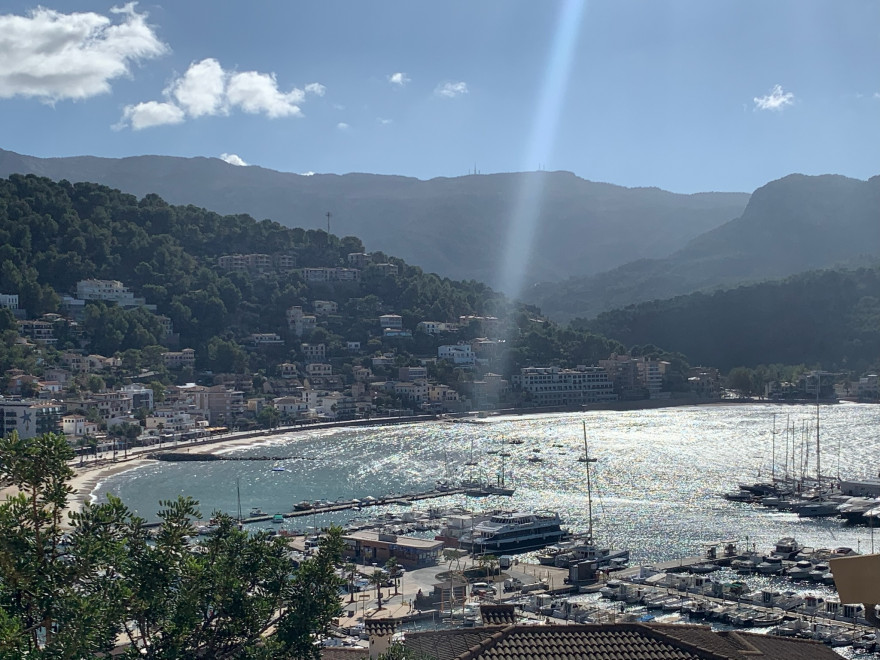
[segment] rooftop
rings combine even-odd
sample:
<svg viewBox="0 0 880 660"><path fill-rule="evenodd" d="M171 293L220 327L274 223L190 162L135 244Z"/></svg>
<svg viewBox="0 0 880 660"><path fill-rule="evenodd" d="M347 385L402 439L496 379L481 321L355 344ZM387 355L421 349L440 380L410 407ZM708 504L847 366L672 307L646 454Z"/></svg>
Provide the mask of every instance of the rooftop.
<svg viewBox="0 0 880 660"><path fill-rule="evenodd" d="M588 658L596 660L800 660L807 658L813 660L840 659L835 652L818 642L739 632L714 632L706 626L662 624L621 623L617 624L550 625L493 625L467 630L451 630L408 634L404 645L413 651L438 660L515 660L519 659L566 660L574 658Z"/></svg>

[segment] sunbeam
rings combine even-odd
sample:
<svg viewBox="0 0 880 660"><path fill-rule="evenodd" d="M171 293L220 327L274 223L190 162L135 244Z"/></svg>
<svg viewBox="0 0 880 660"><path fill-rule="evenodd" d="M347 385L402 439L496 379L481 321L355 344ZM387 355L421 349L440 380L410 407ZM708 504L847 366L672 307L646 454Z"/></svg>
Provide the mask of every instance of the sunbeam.
<svg viewBox="0 0 880 660"><path fill-rule="evenodd" d="M572 63L586 0L565 0L561 9L541 90L534 122L525 155L522 169L528 172L537 163L545 161L552 152L562 108L568 85ZM518 297L523 285L523 277L531 252L543 198L544 176L538 172L524 174L512 211L503 264L499 279L499 288L513 298Z"/></svg>

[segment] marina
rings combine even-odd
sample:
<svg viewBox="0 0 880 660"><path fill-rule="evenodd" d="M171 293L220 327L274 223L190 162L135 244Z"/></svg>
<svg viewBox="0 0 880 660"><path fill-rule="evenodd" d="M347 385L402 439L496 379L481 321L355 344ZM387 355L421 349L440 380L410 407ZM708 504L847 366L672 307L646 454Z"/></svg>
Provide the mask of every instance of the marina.
<svg viewBox="0 0 880 660"><path fill-rule="evenodd" d="M204 515L223 510L237 518L238 505L233 485L239 480L244 510L257 507L268 514L291 512L296 503L320 500L333 503L383 496L383 503L370 507L372 514L339 505L308 512L312 525L346 524L411 508L399 503L405 494L435 490L438 481L452 485L467 475L472 443L476 462L488 472L502 457L484 455L483 449L497 448L502 436L511 455L503 458L508 480L517 486L511 496L488 495L480 500L480 508L531 511L545 508L558 513L572 534L586 534L590 528L586 465L590 465L593 478L593 532L608 547L629 549L632 563L664 561L701 554L703 543L729 538L767 548L783 537L812 538L828 547L847 546L864 553L870 551L873 528L849 525L839 518L802 518L793 513L723 500L720 494L765 476L769 481L771 417L773 413L814 418L814 407L749 404L486 418L478 424L421 423L390 426L338 428L256 439L252 446L227 450L212 448L211 453L233 456L315 456L319 459L278 461L285 471L273 471L269 461L156 462L106 478L94 489L94 498L111 491L148 520L154 520L159 500L188 494L200 502ZM880 444L880 408L868 405L823 406L823 445L829 470L851 479L874 476L874 463ZM475 501L457 490L434 494L431 506L474 508ZM598 463L582 463L584 429L590 438L590 454ZM540 448L544 463L527 461Z"/></svg>
<svg viewBox="0 0 880 660"><path fill-rule="evenodd" d="M291 519L306 520L313 533L330 524L340 524L358 539L368 531L380 538L442 539L446 547L468 549L468 535L493 516L550 511L573 537L540 544L548 550L517 553L503 583L496 584L493 600L516 603L523 616L556 617L569 621L680 620L770 631L869 646L869 631L857 612L843 610L829 581L827 561L846 552L871 552L874 529L833 517L803 517L794 512L722 499L723 492L770 480L769 417L781 407L788 414L816 415L812 406L745 405L487 418L476 424L425 423L390 427L325 429L304 435L264 439L253 447L210 450L222 456L291 458L275 461L156 462L107 479L95 492L115 491L149 517L156 498L190 493L210 510L234 512L239 508L227 484L240 481L242 505L263 514L246 518L247 527L295 534ZM822 408L828 469L852 479L868 479L879 444L880 410L873 406L841 405ZM485 494L476 499L466 495L468 472L491 473L504 461L505 485L516 484L512 495ZM601 597L598 590L625 583L630 600L641 590L638 602ZM425 590L442 569L426 567ZM503 436L506 455L490 454ZM474 619L473 608L466 613L461 603L460 622ZM759 602L763 591L773 594L773 602ZM476 485L500 482L480 477ZM500 549L496 556L521 549ZM583 572L585 564L600 570ZM317 457L306 462L293 456Z"/></svg>

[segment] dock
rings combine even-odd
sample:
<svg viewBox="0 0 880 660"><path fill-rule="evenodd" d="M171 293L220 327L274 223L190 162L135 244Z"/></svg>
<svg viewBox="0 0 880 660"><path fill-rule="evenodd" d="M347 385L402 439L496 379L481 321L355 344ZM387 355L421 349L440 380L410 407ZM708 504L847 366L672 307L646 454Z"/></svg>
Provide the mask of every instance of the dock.
<svg viewBox="0 0 880 660"><path fill-rule="evenodd" d="M302 517L351 510L358 510L369 507L393 505L410 506L412 502L462 494L466 492L464 488L448 488L446 489L434 489L426 491L403 494L388 495L376 498L370 497L360 500L356 499L324 504L278 514L267 513L262 515L248 517L241 520L241 524L247 524L271 521L278 515L282 515L284 519ZM156 522L144 524L145 527L158 527L161 523Z"/></svg>

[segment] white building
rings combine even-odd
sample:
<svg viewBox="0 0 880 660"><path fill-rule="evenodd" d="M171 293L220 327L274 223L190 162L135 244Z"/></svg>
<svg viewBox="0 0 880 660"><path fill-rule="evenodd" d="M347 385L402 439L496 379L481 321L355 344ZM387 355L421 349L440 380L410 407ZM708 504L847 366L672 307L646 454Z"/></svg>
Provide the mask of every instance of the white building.
<svg viewBox="0 0 880 660"><path fill-rule="evenodd" d="M178 352L163 352L161 355L163 359L164 365L170 369L176 369L184 367L192 367L195 363L195 350L190 348L186 348Z"/></svg>
<svg viewBox="0 0 880 660"><path fill-rule="evenodd" d="M0 294L0 307L6 308L11 310L15 310L19 309L19 298L18 294Z"/></svg>
<svg viewBox="0 0 880 660"><path fill-rule="evenodd" d="M137 384L130 384L121 388L121 391L128 395L132 398L132 408L135 410L143 408L149 411L154 408L154 392L152 388Z"/></svg>
<svg viewBox="0 0 880 660"><path fill-rule="evenodd" d="M288 327L295 335L299 337L310 334L317 326L317 321L316 316L304 314L301 306L294 306L287 309L286 315Z"/></svg>
<svg viewBox="0 0 880 660"><path fill-rule="evenodd" d="M97 300L115 303L122 307L128 307L147 306L145 299L136 297L122 282L115 280L104 280L90 279L77 282L77 298L84 301Z"/></svg>
<svg viewBox="0 0 880 660"><path fill-rule="evenodd" d="M41 402L25 399L12 399L0 397L0 435L7 435L15 430L22 439L32 438L47 432L58 432L61 428L61 420L64 413L64 406L55 402Z"/></svg>
<svg viewBox="0 0 880 660"><path fill-rule="evenodd" d="M379 319L380 327L384 330L403 330L403 321L401 315L391 314L380 315Z"/></svg>
<svg viewBox="0 0 880 660"><path fill-rule="evenodd" d="M325 315L338 313L338 305L335 301L315 300L311 304L316 315Z"/></svg>
<svg viewBox="0 0 880 660"><path fill-rule="evenodd" d="M448 323L437 321L421 321L416 325L416 330L431 335L437 335L442 333L448 331L449 327Z"/></svg>
<svg viewBox="0 0 880 660"><path fill-rule="evenodd" d="M322 376L328 376L332 375L332 366L327 363L310 363L305 366L307 376L311 377Z"/></svg>
<svg viewBox="0 0 880 660"><path fill-rule="evenodd" d="M62 430L65 435L75 437L82 437L86 435L93 435L97 433L99 429L99 424L89 421L85 416L74 414L70 414L62 416Z"/></svg>
<svg viewBox="0 0 880 660"><path fill-rule="evenodd" d="M322 343L316 344L302 343L301 347L306 363L317 362L323 362L326 357L326 346Z"/></svg>
<svg viewBox="0 0 880 660"><path fill-rule="evenodd" d="M527 393L534 404L540 406L567 406L618 400L613 384L605 370L600 367L579 366L575 369L562 369L558 367L529 367L521 369L521 373L512 375L511 385Z"/></svg>
<svg viewBox="0 0 880 660"><path fill-rule="evenodd" d="M438 358L448 360L457 365L464 365L473 366L475 363L475 355L470 344L460 344L458 345L446 345L438 347Z"/></svg>

